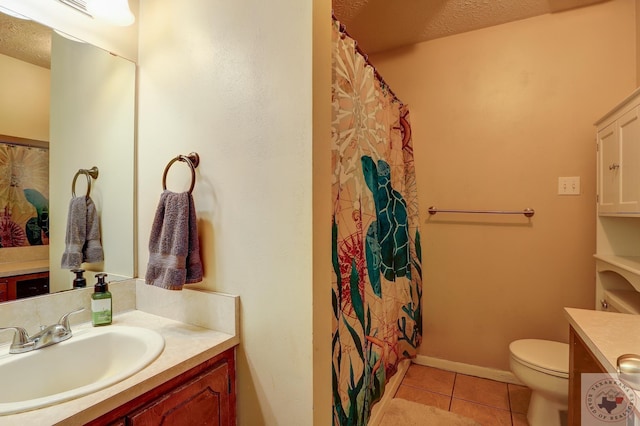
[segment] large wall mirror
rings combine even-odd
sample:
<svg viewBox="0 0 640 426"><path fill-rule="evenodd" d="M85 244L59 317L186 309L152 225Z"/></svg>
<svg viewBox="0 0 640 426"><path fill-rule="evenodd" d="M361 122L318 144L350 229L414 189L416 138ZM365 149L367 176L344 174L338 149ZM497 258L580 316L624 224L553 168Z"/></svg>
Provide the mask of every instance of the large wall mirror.
<svg viewBox="0 0 640 426"><path fill-rule="evenodd" d="M32 245L28 241L20 246L5 244L0 247L0 266L5 277L15 264L48 259L50 277L49 286L51 293L72 288L74 274L68 269L61 269L61 259L66 246L65 237L72 190L79 196L85 195L91 182L90 196L98 212L104 258L102 262L82 264L88 284L92 286L96 272L107 272L109 281L135 277L134 238L135 94L136 64L85 42L67 37L33 21L0 14L0 85L3 95L0 100L0 133L25 150L42 148L29 146L29 140L48 143L48 160L49 176L48 193L41 194L48 204L48 241ZM17 185L18 180L9 175L21 168L27 175L32 165L27 161L11 171L0 157L0 173ZM72 188L77 171L96 167L99 171L96 180L80 174ZM12 187L14 195L25 192ZM10 191L0 187L0 196Z"/></svg>

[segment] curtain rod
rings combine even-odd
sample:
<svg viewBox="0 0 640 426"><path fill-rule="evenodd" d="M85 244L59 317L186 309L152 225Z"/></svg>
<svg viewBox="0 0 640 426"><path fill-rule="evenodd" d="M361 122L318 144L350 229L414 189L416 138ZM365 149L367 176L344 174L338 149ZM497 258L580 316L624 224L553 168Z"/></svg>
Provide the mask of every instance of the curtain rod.
<svg viewBox="0 0 640 426"><path fill-rule="evenodd" d="M364 59L366 64L371 67L376 77L382 86L387 89L393 97L395 101L399 102L401 105L405 105L403 101L398 97L381 75L373 64L369 60L368 55L362 51L358 44L357 40L349 35L344 24L336 18L332 11L332 19L339 24L339 32L351 38L354 42L355 48L357 53L361 55Z"/></svg>

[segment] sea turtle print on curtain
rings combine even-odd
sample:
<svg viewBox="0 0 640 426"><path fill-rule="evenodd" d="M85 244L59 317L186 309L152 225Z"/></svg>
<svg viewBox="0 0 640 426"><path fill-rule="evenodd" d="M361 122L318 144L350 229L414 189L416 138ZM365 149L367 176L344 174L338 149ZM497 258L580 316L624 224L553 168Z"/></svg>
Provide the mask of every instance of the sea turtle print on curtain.
<svg viewBox="0 0 640 426"><path fill-rule="evenodd" d="M332 159L333 173L332 188L333 210L332 245L334 275L332 292L333 310L333 424L342 426L367 425L372 405L382 396L386 382L395 371L400 360L414 357L422 339L422 279L419 222L411 133L408 108L398 100L357 50L354 41L342 31L339 23L333 20L332 142Z"/></svg>

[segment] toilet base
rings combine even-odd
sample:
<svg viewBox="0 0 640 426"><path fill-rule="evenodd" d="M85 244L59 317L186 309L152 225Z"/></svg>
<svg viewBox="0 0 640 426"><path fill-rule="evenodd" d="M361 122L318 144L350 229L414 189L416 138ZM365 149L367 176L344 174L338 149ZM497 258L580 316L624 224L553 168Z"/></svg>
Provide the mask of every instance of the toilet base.
<svg viewBox="0 0 640 426"><path fill-rule="evenodd" d="M566 425L566 417L568 408L566 404L544 398L540 393L534 391L532 393L527 414L527 419L530 426L559 426Z"/></svg>

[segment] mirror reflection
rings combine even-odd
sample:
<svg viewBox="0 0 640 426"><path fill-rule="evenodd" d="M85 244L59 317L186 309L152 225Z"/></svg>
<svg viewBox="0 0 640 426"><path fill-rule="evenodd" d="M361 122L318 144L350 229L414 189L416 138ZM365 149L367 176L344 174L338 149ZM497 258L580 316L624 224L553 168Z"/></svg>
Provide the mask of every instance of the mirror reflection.
<svg viewBox="0 0 640 426"><path fill-rule="evenodd" d="M70 265L61 266L62 256L70 247L65 241L72 190L80 197L85 197L91 183L89 195L95 207L104 259L81 263L88 286L93 285L95 272L107 272L109 281L134 277L134 172L135 64L89 44L67 38L33 21L19 19L0 13L0 87L4 96L0 97L0 301L70 289L76 276ZM77 178L74 189L72 184L79 169L87 170L95 167L100 170L96 179Z"/></svg>

